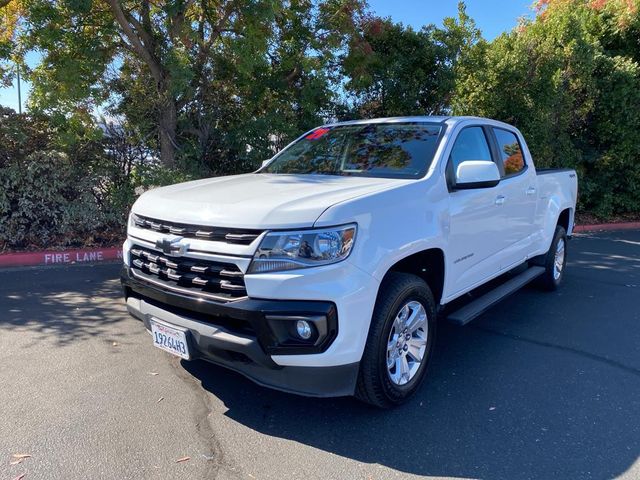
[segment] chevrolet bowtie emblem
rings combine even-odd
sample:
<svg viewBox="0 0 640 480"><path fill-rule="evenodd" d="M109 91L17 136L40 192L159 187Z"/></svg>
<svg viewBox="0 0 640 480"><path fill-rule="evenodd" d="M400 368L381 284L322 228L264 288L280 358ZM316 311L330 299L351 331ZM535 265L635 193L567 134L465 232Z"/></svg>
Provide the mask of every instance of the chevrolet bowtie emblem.
<svg viewBox="0 0 640 480"><path fill-rule="evenodd" d="M182 256L187 252L189 245L182 242L183 237L175 236L177 237L164 237L156 241L155 245L157 249L159 249L164 253L173 256Z"/></svg>

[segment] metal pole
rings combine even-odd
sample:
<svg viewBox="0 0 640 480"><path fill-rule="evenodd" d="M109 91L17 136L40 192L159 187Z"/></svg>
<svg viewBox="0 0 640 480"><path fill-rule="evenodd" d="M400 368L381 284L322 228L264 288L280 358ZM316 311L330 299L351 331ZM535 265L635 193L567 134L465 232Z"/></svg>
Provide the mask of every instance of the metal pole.
<svg viewBox="0 0 640 480"><path fill-rule="evenodd" d="M19 114L22 114L21 90L20 67L19 64L16 64L17 72L17 79L18 99L18 110Z"/></svg>

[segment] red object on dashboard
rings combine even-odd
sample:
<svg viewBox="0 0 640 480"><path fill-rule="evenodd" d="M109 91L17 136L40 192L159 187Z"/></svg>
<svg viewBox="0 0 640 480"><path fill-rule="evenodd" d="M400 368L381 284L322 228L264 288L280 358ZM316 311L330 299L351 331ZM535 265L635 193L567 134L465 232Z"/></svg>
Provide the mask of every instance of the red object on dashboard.
<svg viewBox="0 0 640 480"><path fill-rule="evenodd" d="M328 128L318 128L305 137L306 139L313 140L317 139L321 137L330 131L330 129Z"/></svg>

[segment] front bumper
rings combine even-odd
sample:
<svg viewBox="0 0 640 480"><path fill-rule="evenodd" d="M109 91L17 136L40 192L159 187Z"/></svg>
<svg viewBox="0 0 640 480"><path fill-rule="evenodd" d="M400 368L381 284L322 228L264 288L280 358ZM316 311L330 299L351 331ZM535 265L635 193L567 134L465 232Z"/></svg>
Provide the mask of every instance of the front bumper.
<svg viewBox="0 0 640 480"><path fill-rule="evenodd" d="M353 394L359 366L358 362L332 366L280 366L272 359L272 355L291 355L323 352L329 348L338 335L337 309L333 302L288 300L261 300L249 298L227 303L218 303L175 293L139 280L131 275L130 269L125 266L122 272L121 278L129 313L144 322L146 328L150 331L150 321L155 318L188 330L188 341L193 358L200 358L239 372L261 385L293 393L314 396L344 396ZM313 345L298 346L287 343L283 345L281 331L272 324L283 318L299 318L325 318L326 334L322 340Z"/></svg>

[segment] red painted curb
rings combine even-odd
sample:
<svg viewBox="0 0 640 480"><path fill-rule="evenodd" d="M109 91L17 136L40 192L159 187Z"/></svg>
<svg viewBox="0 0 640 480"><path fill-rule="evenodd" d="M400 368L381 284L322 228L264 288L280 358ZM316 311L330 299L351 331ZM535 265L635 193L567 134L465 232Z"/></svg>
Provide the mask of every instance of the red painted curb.
<svg viewBox="0 0 640 480"><path fill-rule="evenodd" d="M576 232L604 231L629 230L636 229L640 229L640 222L625 222L621 223L610 223L604 224L582 225L576 225L573 231Z"/></svg>
<svg viewBox="0 0 640 480"><path fill-rule="evenodd" d="M122 260L122 249L118 247L113 247L109 248L101 248L68 250L48 251L16 253L0 254L0 267L51 265L87 263L91 263L118 260Z"/></svg>

